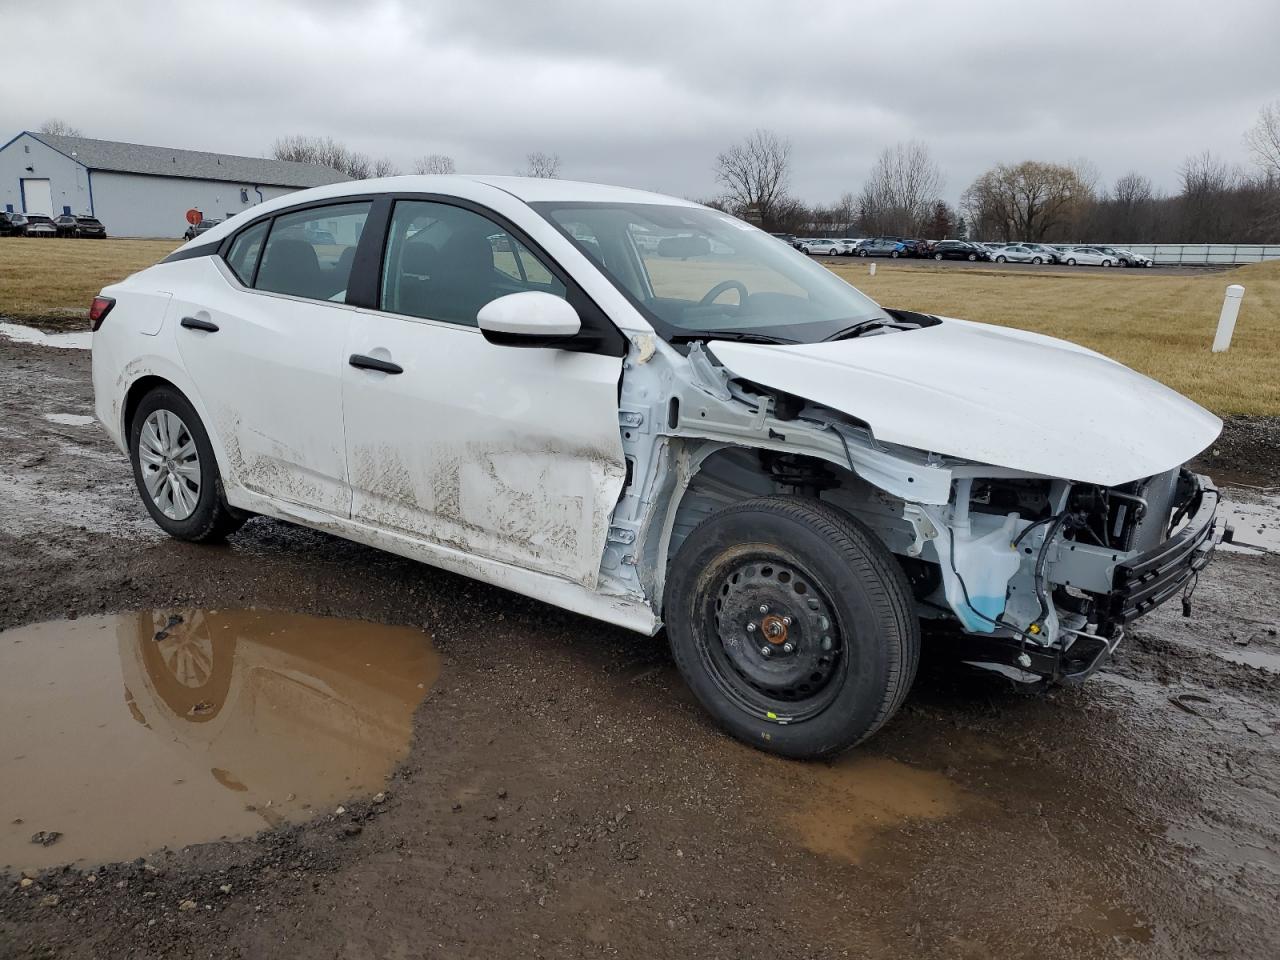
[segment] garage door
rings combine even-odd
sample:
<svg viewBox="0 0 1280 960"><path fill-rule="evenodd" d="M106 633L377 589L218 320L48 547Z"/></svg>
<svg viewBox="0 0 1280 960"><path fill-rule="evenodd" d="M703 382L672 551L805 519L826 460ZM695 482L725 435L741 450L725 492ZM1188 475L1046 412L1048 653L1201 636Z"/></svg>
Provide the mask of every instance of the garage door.
<svg viewBox="0 0 1280 960"><path fill-rule="evenodd" d="M21 182L25 213L43 214L49 216L53 216L53 207L50 183L49 179L34 179L24 178Z"/></svg>

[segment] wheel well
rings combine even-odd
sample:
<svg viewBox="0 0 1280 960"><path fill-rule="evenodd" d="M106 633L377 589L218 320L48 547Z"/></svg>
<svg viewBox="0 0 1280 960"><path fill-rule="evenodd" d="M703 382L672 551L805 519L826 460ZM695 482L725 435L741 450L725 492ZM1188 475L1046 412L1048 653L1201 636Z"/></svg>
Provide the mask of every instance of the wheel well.
<svg viewBox="0 0 1280 960"><path fill-rule="evenodd" d="M159 376L149 375L140 378L131 385L126 396L123 411L123 425L125 441L128 444L134 415L143 398L153 390L159 387L168 387L180 393L175 385L169 381Z"/></svg>
<svg viewBox="0 0 1280 960"><path fill-rule="evenodd" d="M779 454L737 446L720 448L699 461L684 491L675 491L679 498L668 524L669 534L659 548L662 556L652 558L657 579L655 598L660 608L664 600L666 573L688 535L705 518L733 504L763 496L798 494L818 499L867 526L871 533L899 554L912 539L908 523L902 517L901 504L850 471L823 460L807 456Z"/></svg>

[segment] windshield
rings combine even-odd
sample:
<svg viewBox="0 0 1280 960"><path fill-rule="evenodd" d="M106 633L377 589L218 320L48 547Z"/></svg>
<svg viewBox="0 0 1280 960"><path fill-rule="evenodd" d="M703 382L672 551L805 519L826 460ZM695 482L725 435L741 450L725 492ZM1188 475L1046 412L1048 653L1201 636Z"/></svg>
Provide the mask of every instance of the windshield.
<svg viewBox="0 0 1280 960"><path fill-rule="evenodd" d="M667 340L711 336L774 340L782 342L818 342L866 320L891 319L875 302L825 268L749 224L715 210L675 205L543 202L531 204L601 268Z"/></svg>

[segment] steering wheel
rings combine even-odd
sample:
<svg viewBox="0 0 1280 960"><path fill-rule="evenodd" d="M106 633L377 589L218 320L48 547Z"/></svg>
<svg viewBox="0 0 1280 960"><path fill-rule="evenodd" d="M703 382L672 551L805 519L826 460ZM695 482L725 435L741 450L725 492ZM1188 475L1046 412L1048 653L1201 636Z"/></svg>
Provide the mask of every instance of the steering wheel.
<svg viewBox="0 0 1280 960"><path fill-rule="evenodd" d="M727 280L719 283L709 290L699 301L699 306L707 306L714 302L723 292L732 289L737 290L741 304L749 295L744 284L736 280Z"/></svg>

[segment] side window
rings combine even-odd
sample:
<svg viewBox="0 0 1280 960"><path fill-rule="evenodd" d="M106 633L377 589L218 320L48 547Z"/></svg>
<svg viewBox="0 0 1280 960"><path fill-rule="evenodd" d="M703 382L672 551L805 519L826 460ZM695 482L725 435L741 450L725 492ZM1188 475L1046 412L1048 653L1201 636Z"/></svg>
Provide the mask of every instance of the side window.
<svg viewBox="0 0 1280 960"><path fill-rule="evenodd" d="M313 208L275 217L266 241L254 286L260 290L320 300L343 302L357 246L371 207L369 201Z"/></svg>
<svg viewBox="0 0 1280 960"><path fill-rule="evenodd" d="M394 208L385 255L379 302L381 310L475 327L477 313L486 304L499 297L516 292L541 291L565 298L567 289L529 249L487 217L459 207L428 201L398 201Z"/></svg>
<svg viewBox="0 0 1280 960"><path fill-rule="evenodd" d="M263 221L240 233L232 243L226 259L227 264L239 280L247 286L252 284L254 274L263 242L270 225L270 221Z"/></svg>

